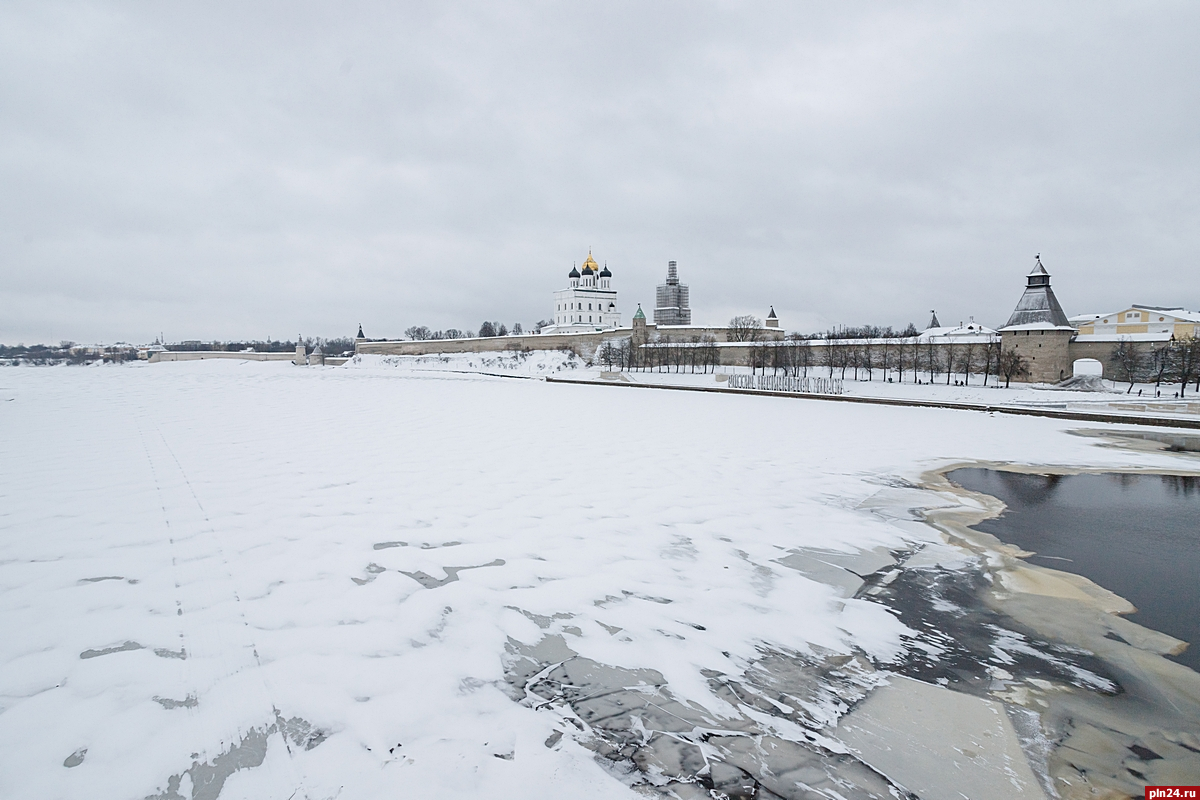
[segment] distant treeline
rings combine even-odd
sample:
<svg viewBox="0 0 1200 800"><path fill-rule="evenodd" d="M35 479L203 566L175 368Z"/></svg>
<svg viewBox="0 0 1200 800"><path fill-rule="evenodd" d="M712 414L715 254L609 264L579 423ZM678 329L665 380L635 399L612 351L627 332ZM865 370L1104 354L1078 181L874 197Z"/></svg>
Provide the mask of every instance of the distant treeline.
<svg viewBox="0 0 1200 800"><path fill-rule="evenodd" d="M0 365L55 365L60 364L81 365L99 362L114 363L137 360L139 350L146 348L124 343L109 345L83 345L70 341L61 341L57 345L37 344L0 345ZM318 337L305 337L297 340L283 341L272 340L218 341L192 340L161 345L165 350L186 352L205 351L239 352L249 350L260 352L294 352L298 344L303 344L309 354L318 346L327 355L352 355L354 351L354 339L349 337L326 338Z"/></svg>
<svg viewBox="0 0 1200 800"><path fill-rule="evenodd" d="M416 341L437 340L450 340L468 338L484 338L513 335L524 335L527 329L519 322L514 323L510 329L506 324L496 321L484 321L478 330L450 328L443 330L435 330L423 325L417 325L411 326L404 331L405 338ZM547 320L539 320L531 329L534 333L552 324Z"/></svg>
<svg viewBox="0 0 1200 800"><path fill-rule="evenodd" d="M303 344L309 354L319 347L325 355L352 355L355 347L354 339L349 337L328 338L316 337L304 337L296 340L252 340L221 342L213 341L189 340L165 345L166 350L184 352L210 351L239 352L249 350L257 352L294 352L298 345Z"/></svg>
<svg viewBox="0 0 1200 800"><path fill-rule="evenodd" d="M0 345L0 365L17 365L21 364L40 365L73 364L79 365L97 362L116 363L137 359L137 347L120 342L109 346L85 346L69 341L63 341L56 345L37 344L33 345L18 344L14 346Z"/></svg>

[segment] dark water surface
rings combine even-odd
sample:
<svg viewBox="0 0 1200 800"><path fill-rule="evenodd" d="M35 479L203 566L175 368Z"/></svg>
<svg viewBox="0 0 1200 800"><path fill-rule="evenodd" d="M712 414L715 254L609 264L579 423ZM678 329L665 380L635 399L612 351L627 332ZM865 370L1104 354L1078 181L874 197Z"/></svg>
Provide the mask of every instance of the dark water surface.
<svg viewBox="0 0 1200 800"><path fill-rule="evenodd" d="M1130 620L1189 642L1188 650L1172 659L1200 672L1200 477L1126 474L1036 475L972 468L952 471L947 476L963 488L997 497L1008 506L1001 516L972 526L1005 542L1036 553L1029 562L1082 575L1132 602L1138 610Z"/></svg>

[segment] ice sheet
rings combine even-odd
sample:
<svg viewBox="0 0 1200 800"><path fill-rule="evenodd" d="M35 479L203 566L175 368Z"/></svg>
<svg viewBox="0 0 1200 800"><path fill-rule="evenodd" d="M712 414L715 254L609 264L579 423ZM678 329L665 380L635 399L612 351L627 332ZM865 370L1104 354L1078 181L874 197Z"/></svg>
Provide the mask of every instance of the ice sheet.
<svg viewBox="0 0 1200 800"><path fill-rule="evenodd" d="M675 703L732 718L770 712L733 706L713 674L739 681L770 652L886 660L900 648L904 628L887 609L783 565L790 552L837 552L849 567L932 534L865 510L885 479L910 480L936 465L971 459L1162 467L1169 455L1108 450L1065 431L1080 424L959 412L565 385L388 368L299 368L286 364L204 361L119 367L11 369L2 378L13 400L0 406L0 786L4 797L382 797L627 797L630 783L605 770L558 715L513 700L504 662L513 642L529 648L554 634L581 658L624 671L653 670ZM832 699L803 713L832 723L840 712ZM857 581L851 569L821 562ZM800 736L784 725L773 737ZM732 787L739 776L717 768Z"/></svg>

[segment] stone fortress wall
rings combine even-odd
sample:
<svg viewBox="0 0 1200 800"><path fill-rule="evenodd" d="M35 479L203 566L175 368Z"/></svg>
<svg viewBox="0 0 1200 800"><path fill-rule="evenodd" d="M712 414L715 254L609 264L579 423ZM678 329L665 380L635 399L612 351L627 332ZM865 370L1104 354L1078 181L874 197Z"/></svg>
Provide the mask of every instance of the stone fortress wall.
<svg viewBox="0 0 1200 800"><path fill-rule="evenodd" d="M533 334L435 340L392 340L376 341L361 339L356 341L356 354L392 355L412 356L462 353L477 353L522 350L571 350L579 357L592 358L605 341L617 342L639 336L644 343L649 341L689 343L694 339L711 337L719 343L728 343L729 330L725 327L699 326L661 326L649 323L644 326L644 339L630 326L600 331L571 333ZM748 358L749 344L738 342L721 348L730 360L724 363L738 363ZM765 339L775 340L783 338L783 331L765 328L762 333Z"/></svg>
<svg viewBox="0 0 1200 800"><path fill-rule="evenodd" d="M617 342L634 337L634 328L624 327L605 331L569 334L529 335L448 340L402 341L380 341L358 340L355 354L416 356L433 354L498 352L518 350L569 350L590 361L605 341ZM1055 331L1000 333L1002 349L1015 349L1028 359L1031 374L1022 380L1041 383L1054 383L1073 375L1075 360L1094 359L1101 363L1106 377L1114 378L1120 370L1112 358L1113 342L1075 342L1070 335ZM729 342L726 328L678 326L658 326L647 324L645 343L664 342L687 343L694 339L711 336L718 342L721 364L727 366L749 366L753 362L770 364L769 357L753 351L783 343L783 332L764 328L764 342ZM872 361L879 370L885 344L883 340L838 340L809 339L794 341L795 345L823 351L831 348L846 351L870 347L874 350ZM923 352L929 347L936 348L939 359L963 360L970 348L977 359L985 345L983 341L918 341L914 345ZM809 372L828 371L827 354L817 352L810 359ZM899 347L913 348L913 339L891 339L885 345L894 354ZM1155 342L1133 342L1135 346L1149 357ZM834 356L838 362L854 363L849 355Z"/></svg>
<svg viewBox="0 0 1200 800"><path fill-rule="evenodd" d="M1071 354L1071 333L1054 330L1027 330L1025 331L1004 331L1000 334L1002 351L1015 351L1021 354L1027 361L1029 369L1028 381L1038 383L1055 383L1066 378L1072 377L1074 359Z"/></svg>
<svg viewBox="0 0 1200 800"><path fill-rule="evenodd" d="M832 361L836 371L869 361L879 370L884 352L894 353L900 348L910 348L906 370L913 370L911 348L919 349L926 364L932 352L940 362L962 363L968 355L978 359L988 343L1000 342L1001 351L1015 351L1025 358L1030 373L1023 380L1050 384L1072 376L1077 359L1094 359L1101 363L1105 377L1114 378L1120 371L1111 354L1117 341L1088 336L1079 342L1079 331L1070 324L1050 289L1050 277L1039 260L1028 276L1026 290L1007 325L998 332L976 327L974 333L947 329L929 330L915 338L862 340L794 339L789 344L821 351L806 359L809 371L828 370ZM569 350L585 360L592 360L605 341L632 340L635 345L673 343L686 344L708 338L718 343L719 363L726 366L771 366L769 348L782 345L785 335L772 311L767 327L760 330L760 343L730 341L728 327L648 324L639 310L632 325L609 329L446 340L356 340L356 354L410 356L526 350ZM1162 342L1132 341L1133 346L1147 356ZM863 348L871 348L870 359L865 358ZM944 375L944 367L935 370Z"/></svg>

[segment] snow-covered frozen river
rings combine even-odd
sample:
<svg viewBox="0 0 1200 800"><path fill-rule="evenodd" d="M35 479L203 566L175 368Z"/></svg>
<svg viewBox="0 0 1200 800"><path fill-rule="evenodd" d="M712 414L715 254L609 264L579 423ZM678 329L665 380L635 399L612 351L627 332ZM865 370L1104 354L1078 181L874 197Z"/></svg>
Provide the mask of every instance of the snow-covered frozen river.
<svg viewBox="0 0 1200 800"><path fill-rule="evenodd" d="M952 647L937 627L923 627L902 600L921 585L993 580L1013 559L924 523L922 509L986 511L977 497L916 487L930 471L976 462L1124 469L1196 469L1177 454L1106 447L1069 431L1098 426L1035 418L709 394L616 391L609 388L377 368L296 368L289 364L205 361L120 367L8 369L0 380L0 797L123 798L634 797L638 791L672 796L842 797L941 796L967 781L974 798L1072 796L1070 767L1046 752L1083 723L1047 712L1073 691L1108 697L1165 645L1126 630L1120 652L1099 663L1081 648L1051 651L1011 630L987 629L981 681L929 666ZM1152 739L1175 770L1200 748L1188 706ZM1096 605L1088 586L1074 600L1042 573L1017 571L1005 595ZM1170 696L1195 699L1185 676ZM1021 677L1030 649L1042 665Z"/></svg>

